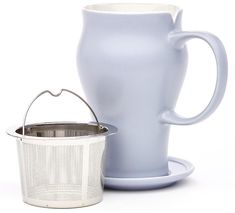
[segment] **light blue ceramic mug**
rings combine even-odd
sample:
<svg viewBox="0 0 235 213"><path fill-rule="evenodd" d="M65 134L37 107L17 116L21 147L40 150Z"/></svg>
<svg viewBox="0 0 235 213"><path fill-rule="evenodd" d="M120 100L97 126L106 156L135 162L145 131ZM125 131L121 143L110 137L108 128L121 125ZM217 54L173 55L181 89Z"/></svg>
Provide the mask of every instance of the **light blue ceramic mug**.
<svg viewBox="0 0 235 213"><path fill-rule="evenodd" d="M163 176L168 174L168 140L170 124L179 125L187 125L196 123L205 119L215 111L222 99L225 91L227 76L227 62L226 53L222 43L215 35L206 32L186 31L181 31L181 24L182 10L173 5L151 4L100 4L87 6L83 10L84 21L83 32L77 54L79 74L88 101L93 107L99 118L104 122L110 123L118 127L119 131L117 135L110 137L107 149L105 168L106 177L125 179L126 178L143 178ZM202 39L209 45L213 52L217 63L217 79L214 93L207 107L199 114L190 118L181 117L174 110L185 75L187 64L187 51L185 42L194 38Z"/></svg>

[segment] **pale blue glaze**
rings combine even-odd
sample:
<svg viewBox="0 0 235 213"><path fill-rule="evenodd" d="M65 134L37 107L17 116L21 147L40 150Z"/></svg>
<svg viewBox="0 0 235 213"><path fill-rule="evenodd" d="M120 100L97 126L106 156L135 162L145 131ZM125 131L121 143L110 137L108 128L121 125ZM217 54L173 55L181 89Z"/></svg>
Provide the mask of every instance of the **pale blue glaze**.
<svg viewBox="0 0 235 213"><path fill-rule="evenodd" d="M226 54L222 44L217 37L209 33L197 32L182 32L180 28L182 11L179 11L175 22L170 13L128 13L127 14L98 12L83 10L84 22L82 37L79 45L77 58L79 74L87 99L101 121L115 125L119 130L117 134L108 138L106 153L105 174L108 177L128 178L155 177L168 174L168 140L170 124L178 124L183 125L196 123L206 118L217 108L224 94L227 76L227 63ZM176 114L174 110L181 87L184 80L187 64L187 51L184 43L190 38L199 38L205 40L211 47L215 55L217 64L217 82L214 95L206 109L198 115L192 118L184 118Z"/></svg>

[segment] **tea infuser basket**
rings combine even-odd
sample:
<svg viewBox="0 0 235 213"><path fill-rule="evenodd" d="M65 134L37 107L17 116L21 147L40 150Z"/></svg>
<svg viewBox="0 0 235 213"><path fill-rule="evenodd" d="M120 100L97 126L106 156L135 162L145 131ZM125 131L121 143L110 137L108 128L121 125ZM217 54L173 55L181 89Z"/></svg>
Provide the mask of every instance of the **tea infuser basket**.
<svg viewBox="0 0 235 213"><path fill-rule="evenodd" d="M37 206L55 208L71 208L92 205L102 200L103 186L102 164L105 145L105 140L107 136L116 133L117 129L113 126L99 122L93 110L85 100L77 94L67 89L62 89L57 95L47 90L42 92L34 98L27 109L22 127L13 128L9 129L8 134L12 136L16 137L18 150L20 168L23 199L24 202ZM48 93L56 98L64 92L73 94L86 104L94 116L96 123L57 122L33 124L25 125L28 113L33 103L42 95Z"/></svg>

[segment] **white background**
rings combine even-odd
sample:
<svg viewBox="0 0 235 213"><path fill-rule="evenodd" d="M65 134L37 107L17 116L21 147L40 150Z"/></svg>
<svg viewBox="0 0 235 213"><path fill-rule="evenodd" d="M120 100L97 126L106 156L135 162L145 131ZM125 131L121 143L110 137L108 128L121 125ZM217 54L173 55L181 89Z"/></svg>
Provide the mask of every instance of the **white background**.
<svg viewBox="0 0 235 213"><path fill-rule="evenodd" d="M76 50L82 27L81 9L83 5L91 3L104 3L101 1L67 0L0 0L0 113L0 212L47 212L64 211L97 212L123 212L127 211L164 212L233 212L235 208L234 204L235 190L235 128L234 123L235 115L234 111L235 105L235 59L235 32L234 28L235 12L231 1L226 0L220 1L204 0L191 1L187 0L167 1L169 3L178 5L184 9L183 20L183 30L200 30L212 32L221 38L226 48L229 62L229 75L227 89L223 102L215 113L207 120L199 124L190 126L175 126L171 128L169 151L170 155L191 161L197 169L189 178L174 186L165 189L139 192L104 191L104 201L97 205L81 209L63 210L43 209L24 204L21 200L21 194L16 146L14 139L7 136L4 131L10 126L21 124L27 106L35 95L45 89L56 91L63 87L73 90L83 95L76 67ZM205 107L212 95L216 77L216 68L212 52L204 42L196 40L188 42L189 52L189 65L187 74L177 106L177 112L187 116L195 115ZM70 96L64 96L57 99L46 96L36 103L29 114L28 122L63 120L71 120L86 121L90 120L88 110L74 98Z"/></svg>

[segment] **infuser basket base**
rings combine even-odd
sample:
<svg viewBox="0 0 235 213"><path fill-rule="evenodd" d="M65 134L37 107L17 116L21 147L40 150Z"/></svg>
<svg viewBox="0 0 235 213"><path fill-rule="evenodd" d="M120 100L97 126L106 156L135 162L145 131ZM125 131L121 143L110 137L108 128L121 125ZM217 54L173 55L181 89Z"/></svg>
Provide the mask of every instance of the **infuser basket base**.
<svg viewBox="0 0 235 213"><path fill-rule="evenodd" d="M169 175L156 177L136 178L123 178L105 177L104 181L106 189L107 188L121 190L141 190L156 189L168 186L185 178L191 174L194 170L194 166L189 162L185 160L173 157L169 157L169 163L168 161L169 171Z"/></svg>
<svg viewBox="0 0 235 213"><path fill-rule="evenodd" d="M24 196L23 201L26 203L33 206L49 208L80 208L82 207L94 205L102 201L102 198L94 198L89 200L89 201L84 202L77 200L79 201L50 201L35 199L29 198Z"/></svg>

